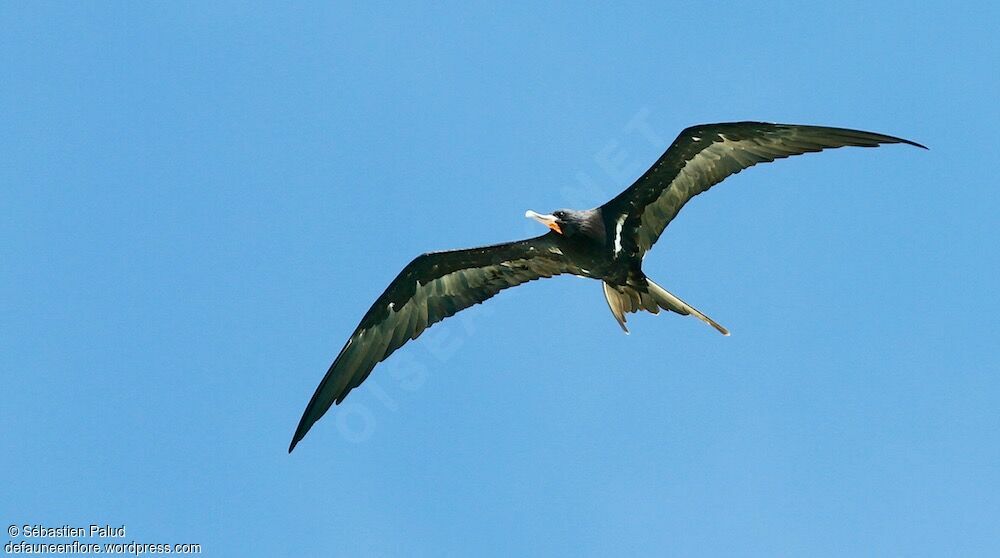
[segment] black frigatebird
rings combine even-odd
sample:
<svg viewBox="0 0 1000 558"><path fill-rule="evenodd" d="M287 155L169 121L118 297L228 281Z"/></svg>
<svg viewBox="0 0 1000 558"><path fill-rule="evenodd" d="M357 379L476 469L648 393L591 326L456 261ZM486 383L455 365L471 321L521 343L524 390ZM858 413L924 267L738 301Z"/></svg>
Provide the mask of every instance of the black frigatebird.
<svg viewBox="0 0 1000 558"><path fill-rule="evenodd" d="M726 328L649 279L642 271L643 258L687 201L728 177L756 164L790 156L846 146L876 147L881 144L902 143L927 149L914 141L875 133L841 128L749 122L697 125L684 130L650 169L618 196L598 208L586 210L560 210L545 215L530 211L525 214L552 229L541 237L490 246L423 254L408 264L369 309L317 387L297 427L288 451L292 450L320 417L366 379L375 366L412 338L416 339L425 329L508 288L537 279L572 274L601 281L606 301L619 325L627 333L625 314L644 310L657 315L662 308L683 315L693 315L728 336Z"/></svg>

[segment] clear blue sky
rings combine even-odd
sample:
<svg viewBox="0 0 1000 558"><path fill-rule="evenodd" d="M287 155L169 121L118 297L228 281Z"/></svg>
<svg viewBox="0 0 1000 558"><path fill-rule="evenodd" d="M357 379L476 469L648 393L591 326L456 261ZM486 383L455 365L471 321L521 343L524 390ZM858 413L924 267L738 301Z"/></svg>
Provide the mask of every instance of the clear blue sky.
<svg viewBox="0 0 1000 558"><path fill-rule="evenodd" d="M486 3L423 7L200 3L0 3L0 262L0 363L2 367L2 524L124 524L137 542L198 542L210 556L728 555L757 556L995 556L1000 550L1000 368L997 355L1000 80L996 5L857 3L826 6L718 4L498 8ZM847 149L756 166L689 204L645 261L649 275L733 330L727 339L694 319L669 315L632 317L632 336L621 335L595 282L559 277L509 291L407 345L316 427L290 457L285 451L301 412L327 367L372 301L408 260L424 251L503 241L541 232L522 212L598 205L638 176L686 125L744 119L855 127L912 138L932 148Z"/></svg>

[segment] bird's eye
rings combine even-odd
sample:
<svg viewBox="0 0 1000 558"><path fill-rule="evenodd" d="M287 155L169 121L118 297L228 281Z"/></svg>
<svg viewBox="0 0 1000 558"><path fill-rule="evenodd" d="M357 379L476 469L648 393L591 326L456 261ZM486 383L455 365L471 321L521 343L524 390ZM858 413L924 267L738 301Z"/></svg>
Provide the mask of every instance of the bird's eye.
<svg viewBox="0 0 1000 558"><path fill-rule="evenodd" d="M562 218L565 216L565 212L561 211L555 211L553 215L558 218Z"/></svg>

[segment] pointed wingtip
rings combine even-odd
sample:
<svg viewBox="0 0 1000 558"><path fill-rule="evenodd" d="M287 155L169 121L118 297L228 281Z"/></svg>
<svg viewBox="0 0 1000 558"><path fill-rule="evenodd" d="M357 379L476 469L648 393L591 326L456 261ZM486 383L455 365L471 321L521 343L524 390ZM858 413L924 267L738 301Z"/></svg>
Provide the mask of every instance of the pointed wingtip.
<svg viewBox="0 0 1000 558"><path fill-rule="evenodd" d="M902 143L903 143L916 147L926 150L930 150L928 149L930 148L920 143L914 141L902 139Z"/></svg>
<svg viewBox="0 0 1000 558"><path fill-rule="evenodd" d="M903 138L894 136L889 136L887 135L883 138L888 138L888 141L882 143L900 143L909 145L926 150L930 150L928 147L918 142Z"/></svg>

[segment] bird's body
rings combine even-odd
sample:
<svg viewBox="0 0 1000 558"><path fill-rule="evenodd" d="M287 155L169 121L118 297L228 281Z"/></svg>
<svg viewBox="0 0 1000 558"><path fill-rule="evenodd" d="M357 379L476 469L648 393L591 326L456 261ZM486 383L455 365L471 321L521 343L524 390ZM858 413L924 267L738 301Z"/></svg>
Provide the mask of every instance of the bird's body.
<svg viewBox="0 0 1000 558"><path fill-rule="evenodd" d="M423 254L408 264L370 308L322 380L305 411L289 448L290 453L311 427L334 403L339 403L368 376L374 367L406 342L419 336L426 328L505 289L536 279L568 273L601 281L607 303L619 325L627 332L625 314L642 310L657 313L662 309L697 317L728 336L727 329L647 278L641 268L645 255L687 201L731 175L756 164L803 153L851 145L872 147L885 143L904 143L924 147L911 141L881 134L838 128L746 122L694 126L683 131L656 163L631 186L602 206L587 210L559 210L548 216L529 211L525 214L551 228L547 234L526 240L477 248Z"/></svg>

